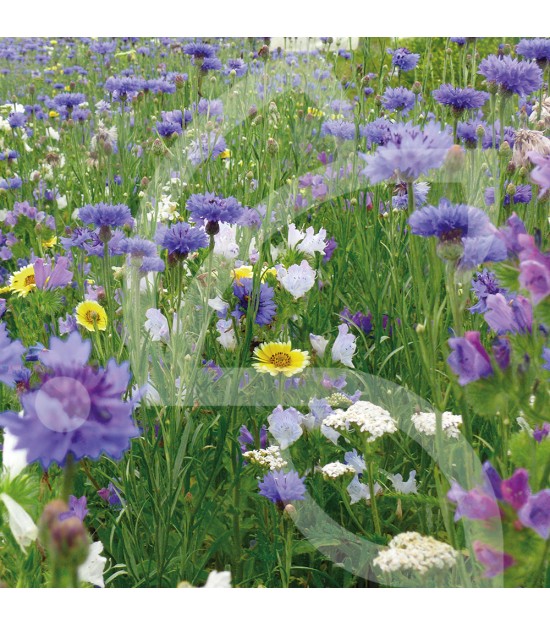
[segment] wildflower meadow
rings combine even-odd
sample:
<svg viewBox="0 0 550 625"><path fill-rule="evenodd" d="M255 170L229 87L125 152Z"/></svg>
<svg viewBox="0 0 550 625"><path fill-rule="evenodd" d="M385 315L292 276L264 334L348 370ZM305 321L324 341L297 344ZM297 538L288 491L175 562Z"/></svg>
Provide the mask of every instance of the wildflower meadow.
<svg viewBox="0 0 550 625"><path fill-rule="evenodd" d="M8 588L448 588L549 587L550 578L550 38L345 38L19 37L0 40L0 586Z"/></svg>

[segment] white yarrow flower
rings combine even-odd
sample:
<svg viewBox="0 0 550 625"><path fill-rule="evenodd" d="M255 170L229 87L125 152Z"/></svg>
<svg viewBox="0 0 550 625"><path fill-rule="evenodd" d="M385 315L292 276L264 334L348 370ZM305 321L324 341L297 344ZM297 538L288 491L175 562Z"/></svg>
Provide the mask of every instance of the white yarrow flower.
<svg viewBox="0 0 550 625"><path fill-rule="evenodd" d="M351 465L347 465L338 461L325 465L321 468L321 472L325 478L335 480L341 477L355 475L356 471Z"/></svg>
<svg viewBox="0 0 550 625"><path fill-rule="evenodd" d="M429 436L436 436L436 413L419 412L412 415L411 419L416 430L420 433ZM447 438L454 439L459 438L460 434L460 427L462 423L462 416L453 414L447 411L442 413L442 432Z"/></svg>
<svg viewBox="0 0 550 625"><path fill-rule="evenodd" d="M389 573L399 571L415 571L421 574L425 574L432 569L450 569L456 563L457 552L449 545L427 536L423 536L416 532L406 532L398 535L391 540L387 549L382 550L373 562L384 572Z"/></svg>

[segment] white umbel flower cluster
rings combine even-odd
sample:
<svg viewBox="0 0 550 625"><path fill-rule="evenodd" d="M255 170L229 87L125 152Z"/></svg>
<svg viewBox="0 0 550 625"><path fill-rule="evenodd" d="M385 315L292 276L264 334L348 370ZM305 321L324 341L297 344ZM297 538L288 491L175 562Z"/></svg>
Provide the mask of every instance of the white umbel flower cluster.
<svg viewBox="0 0 550 625"><path fill-rule="evenodd" d="M457 552L449 545L428 536L423 536L416 532L405 532L394 537L390 542L387 549L380 552L373 562L384 572L389 573L400 571L412 571L424 574L433 568L442 570L451 568L456 563Z"/></svg>
<svg viewBox="0 0 550 625"><path fill-rule="evenodd" d="M271 471L275 470L279 470L287 466L287 462L282 458L279 446L271 446L265 449L254 450L245 452L243 456L249 463Z"/></svg>
<svg viewBox="0 0 550 625"><path fill-rule="evenodd" d="M354 475L356 472L352 466L336 461L326 465L321 468L321 472L325 478L335 480L341 477Z"/></svg>
<svg viewBox="0 0 550 625"><path fill-rule="evenodd" d="M413 415L411 419L416 430L420 433L429 436L436 436L436 417L435 413L419 412ZM460 434L459 428L462 423L462 415L455 415L448 411L442 413L442 432L447 438L454 439L459 438Z"/></svg>
<svg viewBox="0 0 550 625"><path fill-rule="evenodd" d="M324 425L339 430L348 430L350 426L354 426L361 432L367 432L369 435L366 442L372 442L384 435L393 433L397 431L397 424L388 411L368 401L358 401L342 412L338 410L327 417L323 422Z"/></svg>

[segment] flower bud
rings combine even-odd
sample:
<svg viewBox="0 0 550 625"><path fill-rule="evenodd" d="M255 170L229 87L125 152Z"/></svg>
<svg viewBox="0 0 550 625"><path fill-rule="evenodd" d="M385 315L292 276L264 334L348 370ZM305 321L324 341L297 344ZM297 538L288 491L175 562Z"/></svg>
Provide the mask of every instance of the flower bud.
<svg viewBox="0 0 550 625"><path fill-rule="evenodd" d="M421 93L422 91L422 86L420 82L416 81L415 81L411 89L413 93L417 95Z"/></svg>
<svg viewBox="0 0 550 625"><path fill-rule="evenodd" d="M510 159L508 158L510 158L512 154L512 150L508 142L509 141L503 141L499 149L499 154L504 158Z"/></svg>
<svg viewBox="0 0 550 625"><path fill-rule="evenodd" d="M279 149L279 146L276 140L272 138L269 138L267 142L267 150L269 154L273 156L277 154Z"/></svg>

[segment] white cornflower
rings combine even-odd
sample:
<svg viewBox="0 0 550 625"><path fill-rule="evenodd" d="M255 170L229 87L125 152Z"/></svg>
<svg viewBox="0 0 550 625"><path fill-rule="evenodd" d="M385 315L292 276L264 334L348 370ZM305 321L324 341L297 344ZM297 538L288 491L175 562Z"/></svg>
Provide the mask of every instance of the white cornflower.
<svg viewBox="0 0 550 625"><path fill-rule="evenodd" d="M147 319L144 324L144 328L149 334L153 342L157 342L161 341L165 343L169 342L169 328L167 319L161 312L159 309L151 308L145 312Z"/></svg>
<svg viewBox="0 0 550 625"><path fill-rule="evenodd" d="M340 362L346 366L354 369L354 367L352 360L356 350L356 338L349 330L349 326L346 324L340 324L338 327L338 335L334 342L331 355L334 362Z"/></svg>
<svg viewBox="0 0 550 625"><path fill-rule="evenodd" d="M237 227L223 222L219 224L220 230L214 237L214 254L222 256L229 260L235 259L239 254L239 246L236 241Z"/></svg>
<svg viewBox="0 0 550 625"><path fill-rule="evenodd" d="M436 432L436 417L435 413L419 412L412 415L411 419L416 430L420 433L429 436L435 436ZM448 438L459 438L460 434L459 426L462 424L462 416L453 414L448 411L442 413L442 433Z"/></svg>
<svg viewBox="0 0 550 625"><path fill-rule="evenodd" d="M361 500L370 501L370 490L368 486L358 480L357 474L351 481L347 488L347 491L350 497L350 503L353 504L357 503ZM374 485L374 491L375 497L381 490L381 486L376 482Z"/></svg>
<svg viewBox="0 0 550 625"><path fill-rule="evenodd" d="M80 582L86 582L98 587L104 588L105 587L103 576L105 566L107 559L100 555L103 550L103 546L102 542L98 541L90 544L88 555L84 563L78 567L78 578Z"/></svg>
<svg viewBox="0 0 550 625"><path fill-rule="evenodd" d="M315 335L310 333L309 337L312 348L316 355L322 358L324 354L329 341L320 335Z"/></svg>
<svg viewBox="0 0 550 625"><path fill-rule="evenodd" d="M300 298L313 288L315 284L316 272L309 264L306 260L303 260L300 265L294 264L287 269L280 267L277 272L277 277L283 288L296 298Z"/></svg>
<svg viewBox="0 0 550 625"><path fill-rule="evenodd" d="M415 571L422 574L426 573L431 569L449 569L456 563L457 552L449 545L431 537L423 536L416 532L406 532L398 535L391 540L387 549L380 551L379 555L372 561L384 572L389 573L399 571Z"/></svg>
<svg viewBox="0 0 550 625"><path fill-rule="evenodd" d="M337 461L326 465L321 468L321 473L328 479L336 480L337 478L353 475L355 475L356 471L351 465L347 465Z"/></svg>
<svg viewBox="0 0 550 625"><path fill-rule="evenodd" d="M287 462L282 458L279 446L271 446L265 449L253 450L243 453L243 458L252 465L256 465L270 471L279 470L287 466Z"/></svg>
<svg viewBox="0 0 550 625"><path fill-rule="evenodd" d="M220 334L216 339L226 350L232 351L236 348L237 344L236 334L235 333L232 322L231 320L219 320L216 325L216 328Z"/></svg>
<svg viewBox="0 0 550 625"><path fill-rule="evenodd" d="M37 538L38 532L38 528L28 513L14 500L8 494L2 493L0 499L6 507L8 514L8 523L11 531L16 541L24 553L26 553L26 548Z"/></svg>
<svg viewBox="0 0 550 625"><path fill-rule="evenodd" d="M389 479L392 483L395 490L400 493L405 494L417 494L417 486L415 477L416 475L416 470L412 470L409 474L409 479L405 482L401 474L400 473L394 474L387 474Z"/></svg>

